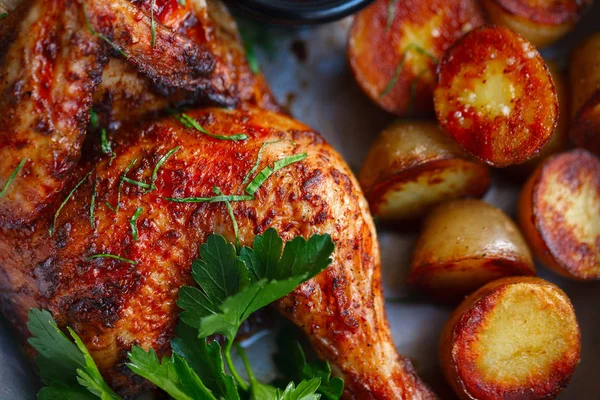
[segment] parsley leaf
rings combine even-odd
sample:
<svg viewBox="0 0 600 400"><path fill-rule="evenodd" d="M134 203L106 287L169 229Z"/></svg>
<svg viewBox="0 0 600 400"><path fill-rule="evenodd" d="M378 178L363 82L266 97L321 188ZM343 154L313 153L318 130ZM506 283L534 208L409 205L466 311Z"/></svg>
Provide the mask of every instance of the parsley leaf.
<svg viewBox="0 0 600 400"><path fill-rule="evenodd" d="M280 371L284 374L286 379L297 382L304 379L320 378L321 382L318 391L326 400L339 400L343 392L344 384L343 380L339 378L331 378L331 369L328 362L320 360L316 360L308 363L301 345L297 339L297 330L291 326L287 326L279 334L277 341L279 351L275 354L273 358Z"/></svg>
<svg viewBox="0 0 600 400"><path fill-rule="evenodd" d="M192 275L201 288L181 287L178 304L184 311L180 316L183 322L199 329L199 337L206 337L216 333L224 334L228 340L233 340L241 324L249 315L288 294L301 284L318 274L330 264L334 245L329 235L314 235L307 242L304 238L298 237L287 243L281 255L283 242L274 229L270 228L262 235L258 235L255 240L255 249L243 247L238 257L234 246L226 243L225 239L218 235L212 235L201 250L201 259L192 266Z"/></svg>
<svg viewBox="0 0 600 400"><path fill-rule="evenodd" d="M218 398L230 400L239 400L240 398L234 381L232 377L225 374L223 359L221 353L221 347L216 340L208 344L205 338L199 339L197 336L197 330L185 324L180 324L177 329L178 338L174 339L171 344L174 353L185 359L211 392Z"/></svg>
<svg viewBox="0 0 600 400"><path fill-rule="evenodd" d="M29 313L29 320L27 324L32 336L28 341L39 353L36 362L43 381L49 385L42 389L38 395L40 400L67 399L86 399L116 400L120 399L110 388L103 379L94 361L83 343L77 334L69 328L69 332L75 342L74 344L59 328L49 312L44 310L31 309Z"/></svg>
<svg viewBox="0 0 600 400"><path fill-rule="evenodd" d="M282 393L278 392L276 399L279 400L319 400L321 396L315 393L319 387L320 383L320 378L314 378L307 381L303 381L296 387L293 382L289 383L284 392Z"/></svg>
<svg viewBox="0 0 600 400"><path fill-rule="evenodd" d="M186 360L174 353L171 358L163 357L162 362L159 361L155 352L152 348L147 352L138 346L133 346L128 356L130 361L127 365L132 371L150 381L165 391L176 400L193 400L197 399L206 400L217 400L202 382L198 376L190 367Z"/></svg>

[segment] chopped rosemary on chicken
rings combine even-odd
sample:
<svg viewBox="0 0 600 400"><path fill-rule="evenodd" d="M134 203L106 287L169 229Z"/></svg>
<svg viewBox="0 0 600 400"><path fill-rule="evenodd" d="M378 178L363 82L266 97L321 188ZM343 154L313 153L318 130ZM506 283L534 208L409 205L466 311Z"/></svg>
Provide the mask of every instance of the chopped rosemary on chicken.
<svg viewBox="0 0 600 400"><path fill-rule="evenodd" d="M136 241L138 240L138 235L137 220L143 211L143 207L138 207L136 211L130 220L130 226L133 240Z"/></svg>
<svg viewBox="0 0 600 400"><path fill-rule="evenodd" d="M254 197L249 195L218 195L211 197L200 197L178 198L172 198L170 197L164 198L168 201L179 203L208 203L231 202L238 202L245 201L254 200Z"/></svg>
<svg viewBox="0 0 600 400"><path fill-rule="evenodd" d="M9 187L15 179L25 164L28 160L26 159L22 159L17 166L13 171L7 180L3 188L0 192L0 198L4 196L7 191Z"/></svg>
<svg viewBox="0 0 600 400"><path fill-rule="evenodd" d="M90 209L89 207L90 213L90 223L91 229L95 229L95 207L96 203L97 187L97 178L95 178L90 201Z"/></svg>
<svg viewBox="0 0 600 400"><path fill-rule="evenodd" d="M114 49L121 55L125 58L129 58L129 55L126 53L118 46L114 43L107 37L103 34L95 30L91 24L86 10L85 3L82 4L85 24L90 33L104 41L108 44Z"/></svg>
<svg viewBox="0 0 600 400"><path fill-rule="evenodd" d="M247 140L249 136L245 134L223 135L213 134L204 129L197 120L190 116L184 113L171 112L172 116L173 114L181 124L190 129L194 129L206 135L219 140L238 141Z"/></svg>
<svg viewBox="0 0 600 400"><path fill-rule="evenodd" d="M286 157L275 162L272 168L269 165L262 170L257 175L248 185L245 190L248 194L253 196L256 192L262 185L272 174L285 167L289 165L303 160L307 157L307 153L303 153L287 157Z"/></svg>
<svg viewBox="0 0 600 400"><path fill-rule="evenodd" d="M156 2L156 0L152 0L150 5L151 19L151 47L154 47L156 43L156 30L155 21L154 10Z"/></svg>

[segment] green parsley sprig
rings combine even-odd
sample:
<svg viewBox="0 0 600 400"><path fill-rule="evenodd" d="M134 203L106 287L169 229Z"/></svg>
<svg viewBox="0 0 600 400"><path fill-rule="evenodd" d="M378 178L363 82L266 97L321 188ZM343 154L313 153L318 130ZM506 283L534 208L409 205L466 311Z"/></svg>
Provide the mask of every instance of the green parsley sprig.
<svg viewBox="0 0 600 400"><path fill-rule="evenodd" d="M331 369L326 362L307 363L301 348L286 343L280 351L292 353L292 361L299 364L285 372L292 381L279 387L261 383L254 376L250 363L242 347L238 345L238 352L247 370L248 382L243 379L233 363L231 352L237 330L251 313L290 293L299 285L324 270L330 263L334 245L329 235L315 235L307 240L298 237L285 244L273 228L255 238L252 248L244 247L239 252L220 235L211 235L201 247L200 258L192 265L192 275L200 287L181 287L178 305L184 310L175 340L171 342L172 356L159 359L153 348L147 351L138 346L132 346L127 366L136 374L152 382L176 400L238 400L242 399L263 400L339 400L344 385L340 379L330 377ZM72 398L83 399L120 400L103 379L89 353L75 332L67 328L75 344L60 330L49 312L31 309L28 325L33 337L29 341L39 352L37 363L45 386L38 395L39 400L50 400ZM219 332L226 337L223 350L218 341L208 341L207 337Z"/></svg>

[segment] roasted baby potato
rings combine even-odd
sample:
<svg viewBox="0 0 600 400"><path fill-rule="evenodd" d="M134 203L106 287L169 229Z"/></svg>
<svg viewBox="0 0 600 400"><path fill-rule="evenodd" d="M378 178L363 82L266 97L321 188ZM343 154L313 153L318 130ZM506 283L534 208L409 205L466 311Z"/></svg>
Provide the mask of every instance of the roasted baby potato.
<svg viewBox="0 0 600 400"><path fill-rule="evenodd" d="M438 61L450 45L465 33L483 24L484 20L475 0L432 0L426 1L408 0L404 1L376 0L373 4L356 15L350 31L348 53L350 64L357 81L367 95L376 103L384 109L399 116L433 114L432 94L435 83L435 72Z"/></svg>
<svg viewBox="0 0 600 400"><path fill-rule="evenodd" d="M488 18L492 23L505 26L524 37L538 47L543 47L557 40L571 30L579 20L593 0L564 0L558 1L540 0L482 0L482 5L487 13Z"/></svg>
<svg viewBox="0 0 600 400"><path fill-rule="evenodd" d="M427 218L413 254L409 279L409 283L432 298L442 301L460 301L468 294L489 282L506 276L523 275L535 275L535 269L529 249L517 227L509 217L500 210L480 200L472 199L462 199L443 204L435 208Z"/></svg>
<svg viewBox="0 0 600 400"><path fill-rule="evenodd" d="M495 400L514 399L551 399L556 397L561 390L567 386L578 363L580 355L580 332L572 304L566 294L556 286L539 278L529 277L509 277L489 283L463 301L454 312L444 328L440 343L440 363L447 380L461 399Z"/></svg>
<svg viewBox="0 0 600 400"><path fill-rule="evenodd" d="M487 167L470 158L443 133L434 122L413 122L401 121L393 124L383 131L370 150L359 175L359 180L368 200L373 214L384 220L413 220L419 218L435 204L451 199L469 196L480 197L486 192L490 184L490 177Z"/></svg>
<svg viewBox="0 0 600 400"><path fill-rule="evenodd" d="M537 257L548 267L562 275L576 280L593 280L600 279L600 160L585 150L579 149L552 157L542 164L530 178L522 190L519 205L519 219L523 232Z"/></svg>
<svg viewBox="0 0 600 400"><path fill-rule="evenodd" d="M570 147L569 133L570 119L570 94L568 93L565 74L561 71L556 63L548 61L547 65L555 86L559 107L559 111L556 128L549 142L534 156L526 162L517 166L518 171L527 170L531 172L545 159L550 156L566 150Z"/></svg>
<svg viewBox="0 0 600 400"><path fill-rule="evenodd" d="M574 117L571 132L571 136L576 144L600 155L600 31L588 38L588 39L572 52L570 59L570 79L572 94L572 112Z"/></svg>
<svg viewBox="0 0 600 400"><path fill-rule="evenodd" d="M470 153L491 165L501 167L524 162L533 156L549 141L556 126L558 114L558 102L555 88L545 63L533 45L518 35L503 27L485 27L470 32L458 41L448 50L438 69L438 83L434 93L434 101L437 117L443 129Z"/></svg>

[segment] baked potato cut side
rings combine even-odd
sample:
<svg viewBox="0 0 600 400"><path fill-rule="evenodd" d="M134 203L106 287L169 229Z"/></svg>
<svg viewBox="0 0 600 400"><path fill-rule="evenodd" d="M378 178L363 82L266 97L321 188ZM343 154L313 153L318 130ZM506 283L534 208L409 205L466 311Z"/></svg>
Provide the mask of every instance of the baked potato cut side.
<svg viewBox="0 0 600 400"><path fill-rule="evenodd" d="M572 111L574 116L571 133L573 139L576 144L600 155L600 32L592 35L572 52L569 64L572 95Z"/></svg>
<svg viewBox="0 0 600 400"><path fill-rule="evenodd" d="M461 399L495 400L512 399L553 399L567 386L578 363L580 355L580 332L572 304L564 292L554 285L539 278L527 277L510 277L489 283L463 301L447 322L440 341L440 363L447 380Z"/></svg>
<svg viewBox="0 0 600 400"><path fill-rule="evenodd" d="M372 100L384 109L399 116L433 114L432 94L435 84L435 71L439 60L450 45L465 33L483 24L484 20L475 0L430 0L426 1L412 0L376 0L373 4L357 14L350 30L348 52L349 61L356 79L363 90Z"/></svg>
<svg viewBox="0 0 600 400"><path fill-rule="evenodd" d="M411 122L406 121L395 123L383 131L370 150L359 175L359 180L369 202L372 213L383 220L394 221L418 219L433 206L441 202L462 197L480 197L486 192L490 184L489 172L487 167L472 159L465 153L432 122Z"/></svg>
<svg viewBox="0 0 600 400"><path fill-rule="evenodd" d="M558 114L558 101L553 81L543 60L533 45L515 33L503 27L484 27L468 33L450 48L442 60L438 70L438 83L434 93L434 101L437 117L443 129L470 153L491 165L500 167L521 163L529 159L548 143L556 126Z"/></svg>
<svg viewBox="0 0 600 400"><path fill-rule="evenodd" d="M579 280L600 280L600 160L585 150L579 149L549 158L534 173L523 188L519 204L519 218L523 231L535 254L545 265L563 276Z"/></svg>
<svg viewBox="0 0 600 400"><path fill-rule="evenodd" d="M482 5L487 13L488 18L492 23L505 26L518 33L538 47L543 47L557 40L573 29L576 24L593 0L560 0L556 1L546 0L482 0Z"/></svg>
<svg viewBox="0 0 600 400"><path fill-rule="evenodd" d="M435 300L449 302L457 302L490 281L509 276L522 275L535 276L535 267L529 250L525 241L514 222L502 211L480 200L472 199L462 199L443 204L435 208L427 218L413 254L409 282L413 286Z"/></svg>

